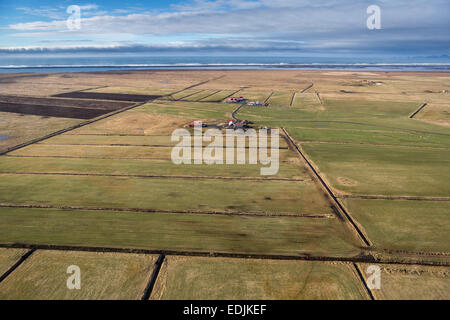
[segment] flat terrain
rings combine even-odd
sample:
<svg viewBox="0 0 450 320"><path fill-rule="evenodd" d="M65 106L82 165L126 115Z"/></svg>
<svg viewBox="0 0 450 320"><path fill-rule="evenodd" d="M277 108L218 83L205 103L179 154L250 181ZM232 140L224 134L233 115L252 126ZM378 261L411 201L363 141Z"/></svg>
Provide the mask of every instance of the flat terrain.
<svg viewBox="0 0 450 320"><path fill-rule="evenodd" d="M25 254L26 250L22 249L8 249L0 248L0 275L4 274L7 270L13 266L20 258L22 256Z"/></svg>
<svg viewBox="0 0 450 320"><path fill-rule="evenodd" d="M190 258L171 256L166 261L161 271L153 294L150 299L169 299L173 300L196 299L223 299L227 300L234 299L252 300L261 299L280 299L295 300L312 299L325 300L330 299L361 300L369 298L352 265L352 264L341 263L311 262L264 261L248 259L244 261L233 259Z"/></svg>
<svg viewBox="0 0 450 320"><path fill-rule="evenodd" d="M146 286L156 258L149 255L133 255L127 254L53 251L37 251L25 262L17 268L13 274L0 284L0 299L27 300L78 300L82 299L91 300L109 300L114 299L127 300L140 299ZM71 265L79 266L81 273L81 290L69 290L66 285L68 276L67 269Z"/></svg>
<svg viewBox="0 0 450 320"><path fill-rule="evenodd" d="M380 290L371 290L377 299L388 300L448 300L450 296L450 276L448 268L399 265L380 265L381 271L381 286ZM366 264L361 264L361 269L365 270L369 266Z"/></svg>
<svg viewBox="0 0 450 320"><path fill-rule="evenodd" d="M450 186L450 138L449 97L450 77L449 73L273 70L235 71L213 70L149 70L82 73L26 74L1 77L0 91L0 152L25 144L0 156L0 245L25 249L0 249L0 278L26 251L25 246L37 246L37 250L0 283L0 299L136 299L142 296L158 252L166 254L151 297L157 299L428 299L446 299L448 295ZM267 127L280 129L279 170L274 176L261 176L262 164L191 164L175 165L171 160L173 145L171 133L198 119L209 127L222 129L232 118L252 121L253 128ZM65 288L65 268L75 260L93 272L83 292L68 292ZM359 271L374 263L382 267L382 289L367 291ZM241 96L267 105L259 107L223 103L228 96ZM79 252L75 247L100 250L144 250L148 255ZM205 159L212 159L213 153L204 140ZM254 149L247 145L244 154L247 158ZM232 145L221 152L237 151ZM65 245L68 251L53 251ZM194 254L208 257L181 257ZM414 291L415 281L422 287ZM44 285L55 289L45 292Z"/></svg>

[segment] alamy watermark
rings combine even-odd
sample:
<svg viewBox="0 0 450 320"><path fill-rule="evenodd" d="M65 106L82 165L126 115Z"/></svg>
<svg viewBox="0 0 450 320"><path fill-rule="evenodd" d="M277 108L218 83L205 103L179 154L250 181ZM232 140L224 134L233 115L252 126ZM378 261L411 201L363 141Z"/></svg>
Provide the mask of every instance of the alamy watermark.
<svg viewBox="0 0 450 320"><path fill-rule="evenodd" d="M370 5L367 9L366 11L369 16L367 19L366 24L368 29L370 30L381 29L381 8L377 5Z"/></svg>
<svg viewBox="0 0 450 320"><path fill-rule="evenodd" d="M369 265L366 270L366 274L371 276L367 276L367 287L371 290L380 290L381 288L381 269L379 266L375 265Z"/></svg>
<svg viewBox="0 0 450 320"><path fill-rule="evenodd" d="M186 129L177 129L173 133L170 141L178 143L172 150L171 157L173 163L177 165L184 164L206 164L210 165L215 164L259 164L266 166L260 169L260 174L264 176L273 175L277 175L279 168L279 129L260 129L258 132L254 129L240 130L226 129L224 134L220 129L207 129L204 133L202 123L198 122L194 127L192 136L190 131ZM270 135L270 147L267 143ZM204 147L204 142L210 143Z"/></svg>
<svg viewBox="0 0 450 320"><path fill-rule="evenodd" d="M66 284L67 288L70 290L80 290L81 288L81 271L80 267L75 265L72 265L67 268L67 274L71 274L68 278Z"/></svg>
<svg viewBox="0 0 450 320"><path fill-rule="evenodd" d="M66 12L70 15L66 22L69 30L80 30L81 28L81 7L77 5L71 5L67 8Z"/></svg>

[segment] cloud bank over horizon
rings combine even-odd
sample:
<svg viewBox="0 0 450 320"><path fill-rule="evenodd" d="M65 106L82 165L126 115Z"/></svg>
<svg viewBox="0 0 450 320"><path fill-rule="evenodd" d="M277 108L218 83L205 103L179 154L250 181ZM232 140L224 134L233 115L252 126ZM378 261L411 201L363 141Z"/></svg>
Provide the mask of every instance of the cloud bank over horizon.
<svg viewBox="0 0 450 320"><path fill-rule="evenodd" d="M448 9L450 5L447 0L379 0L375 1L325 0L184 0L170 3L155 1L151 4L117 1L73 4L79 5L81 9L81 29L71 31L67 26L67 1L41 1L35 6L19 5L20 1L0 1L0 8L5 16L5 8L9 13L0 26L0 54L85 53L169 53L186 52L197 53L220 52L227 54L239 52L288 52L292 54L307 54L352 55L371 54L410 55L449 54L450 50ZM369 30L366 25L367 7L374 4L381 8L381 30Z"/></svg>

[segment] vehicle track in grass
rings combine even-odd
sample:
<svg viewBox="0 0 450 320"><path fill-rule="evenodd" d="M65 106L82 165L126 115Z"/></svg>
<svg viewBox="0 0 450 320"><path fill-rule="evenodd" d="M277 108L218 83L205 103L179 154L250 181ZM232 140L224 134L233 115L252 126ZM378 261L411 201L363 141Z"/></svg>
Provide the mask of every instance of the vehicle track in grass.
<svg viewBox="0 0 450 320"><path fill-rule="evenodd" d="M333 219L336 217L332 214L314 214L278 213L254 212L245 211L247 212L233 211L211 211L189 210L169 210L161 209L139 208L115 208L93 207L69 206L44 205L26 204L14 204L0 203L0 208L11 208L34 209L51 209L77 211L100 211L123 212L146 213L182 214L214 215L232 216L253 217L278 218L280 217L289 218L300 218L323 219Z"/></svg>
<svg viewBox="0 0 450 320"><path fill-rule="evenodd" d="M331 189L315 168L312 164L307 158L288 133L285 128L281 128L281 129L289 141L297 152L306 163L327 193L339 210L340 216L351 226L353 231L357 234L359 238L366 247L371 247L372 244L353 219L342 204L340 202Z"/></svg>

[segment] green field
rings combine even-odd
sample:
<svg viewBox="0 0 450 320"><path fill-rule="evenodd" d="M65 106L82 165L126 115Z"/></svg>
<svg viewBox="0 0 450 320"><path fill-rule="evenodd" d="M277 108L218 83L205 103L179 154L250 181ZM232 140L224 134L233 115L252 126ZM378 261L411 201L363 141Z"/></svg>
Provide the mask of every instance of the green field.
<svg viewBox="0 0 450 320"><path fill-rule="evenodd" d="M277 92L275 92L270 98L267 102L271 105L269 106L285 107L289 107L292 99L293 93Z"/></svg>
<svg viewBox="0 0 450 320"><path fill-rule="evenodd" d="M116 247L205 252L216 252L287 255L307 254L313 256L354 256L360 253L359 245L343 223L336 219L291 218L287 217L259 217L191 214L148 213L101 211L9 208L0 208L0 243L22 243L76 245L98 247Z"/></svg>
<svg viewBox="0 0 450 320"><path fill-rule="evenodd" d="M450 150L442 150L377 146L351 145L327 144L317 144L309 143L302 146L305 151L318 167L334 188L340 191L354 194L385 195L394 196L398 195L448 197L449 193L448 180L443 177L450 175Z"/></svg>
<svg viewBox="0 0 450 320"><path fill-rule="evenodd" d="M170 102L147 104L135 110L142 112L150 112L159 114L188 117L206 121L211 120L218 120L223 121L231 118L231 113L235 110L237 106L233 104L220 103L212 103L192 102L179 101L175 102Z"/></svg>
<svg viewBox="0 0 450 320"><path fill-rule="evenodd" d="M237 90L223 90L210 96L206 98L199 100L201 101L216 102L220 102L235 92Z"/></svg>
<svg viewBox="0 0 450 320"><path fill-rule="evenodd" d="M286 127L291 136L300 142L306 141L340 143L366 144L381 145L391 145L419 147L450 148L450 136L435 134L426 134L419 132L386 131L376 130L350 129L329 129L327 124L315 128L301 127Z"/></svg>
<svg viewBox="0 0 450 320"><path fill-rule="evenodd" d="M325 196L320 193L318 188L310 181L244 181L233 180L185 179L151 178L86 176L23 175L2 174L0 181L0 202L11 204L45 204L55 206L74 206L94 208L133 208L163 210L183 210L244 212L261 212L269 214L281 213L286 214L333 214Z"/></svg>
<svg viewBox="0 0 450 320"><path fill-rule="evenodd" d="M249 91L243 90L245 91L242 91L237 94L238 96L242 96L249 101L258 101L262 103L268 98L271 92L270 91L262 92L257 92Z"/></svg>
<svg viewBox="0 0 450 320"><path fill-rule="evenodd" d="M80 74L47 74L34 84L32 78L15 78L14 87L2 88L17 94L42 96L78 90L108 93L162 95L173 94L0 156L0 244L74 246L153 250L166 256L151 299L370 299L352 261L378 261L382 270L382 288L371 292L376 299L449 299L448 257L450 252L450 187L450 142L448 98L444 91L450 84L450 77L444 73L411 73L364 71L214 71L156 71ZM153 269L156 255L48 251L38 249L0 284L0 299L140 299ZM172 132L183 127L192 133L189 123L198 119L212 128L223 128L240 104L218 103L239 88L244 89L234 94L250 101L268 101L269 107L241 107L234 117L251 121L255 129L263 127L284 128L348 212L353 224L338 213L333 198L328 197L317 176L286 139L281 138L279 172L273 176L261 176L262 164L222 165L175 165L171 159L173 149ZM0 151L15 145L76 124L80 120L48 118L0 112L0 136L10 136L0 141ZM0 249L0 276L28 251L22 249ZM82 270L82 291L69 291L66 287L68 265L79 265ZM217 258L221 254L234 254L241 259ZM425 103L426 107L411 120L410 115ZM362 232L371 245L367 246L357 236ZM314 79L314 86L305 93L299 93ZM203 148L208 158L213 156L213 148ZM245 150L246 161L250 152L259 151L252 147ZM362 274L369 264L359 263ZM201 253L210 257L187 257Z"/></svg>
<svg viewBox="0 0 450 320"><path fill-rule="evenodd" d="M450 202L440 201L415 201L393 200L377 200L345 199L344 202L349 209L351 213L362 226L377 248L396 250L416 251L446 252L450 252L450 235L448 231L450 228L450 222L448 218L448 214L450 210Z"/></svg>
<svg viewBox="0 0 450 320"><path fill-rule="evenodd" d="M148 255L82 252L72 251L42 251L38 250L7 278L0 285L0 299L23 300L77 300L90 299L127 300L140 299L146 286L154 265L155 257ZM67 268L72 265L79 266L81 273L81 290L68 290L67 281L71 274L67 274Z"/></svg>
<svg viewBox="0 0 450 320"><path fill-rule="evenodd" d="M352 299L362 300L368 297L351 264L341 263L276 261L260 260L213 259L209 258L190 258L170 256L164 263L154 290L151 299L173 299L177 300L192 299L223 299L227 300L234 299L252 300L263 299L301 300L306 299Z"/></svg>
<svg viewBox="0 0 450 320"><path fill-rule="evenodd" d="M260 170L261 166L246 164L238 166L234 165L190 165L186 164L174 165L172 161L158 160L113 159L53 158L49 157L31 158L7 157L0 157L0 173L12 173L16 172L29 173L83 173L133 175L155 175L198 176L223 177L245 177L262 179ZM292 162L282 162L277 175L271 176L268 178L289 178L309 180L310 176L306 173L306 168L293 160Z"/></svg>

